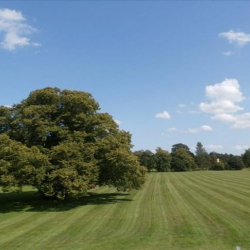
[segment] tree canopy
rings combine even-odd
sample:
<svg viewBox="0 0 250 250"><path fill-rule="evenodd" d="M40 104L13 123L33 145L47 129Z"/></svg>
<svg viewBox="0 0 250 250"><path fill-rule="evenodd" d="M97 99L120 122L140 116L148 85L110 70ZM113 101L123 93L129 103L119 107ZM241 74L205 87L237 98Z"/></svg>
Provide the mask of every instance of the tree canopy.
<svg viewBox="0 0 250 250"><path fill-rule="evenodd" d="M155 157L154 153L149 150L137 150L139 151L135 151L134 153L138 158L141 165L146 167L147 168L149 172L153 170L155 167L156 169L156 164Z"/></svg>
<svg viewBox="0 0 250 250"><path fill-rule="evenodd" d="M207 152L203 146L201 142L198 142L196 148L196 153L195 151L196 155L195 160L198 168L204 170L206 170L210 168L211 166L211 162L209 158L209 156Z"/></svg>
<svg viewBox="0 0 250 250"><path fill-rule="evenodd" d="M0 133L0 186L2 186L4 191L21 191L23 185L34 184L38 184L40 176L46 167L50 166L50 164L47 156L42 154L37 147L33 147L29 148L19 142L12 140L6 135Z"/></svg>
<svg viewBox="0 0 250 250"><path fill-rule="evenodd" d="M163 148L158 147L156 150L155 156L156 168L158 172L167 172L171 170L171 158L172 158L168 151L161 149Z"/></svg>
<svg viewBox="0 0 250 250"><path fill-rule="evenodd" d="M244 168L245 166L240 156L237 156L231 155L227 163L229 171L230 170L240 170Z"/></svg>
<svg viewBox="0 0 250 250"><path fill-rule="evenodd" d="M178 144L174 144L172 147L172 154L173 154L179 149L184 149L188 152L190 152L189 147L187 145L180 143L176 143Z"/></svg>
<svg viewBox="0 0 250 250"><path fill-rule="evenodd" d="M36 187L45 196L63 199L69 196L78 196L85 195L91 184L110 185L122 190L138 189L144 184L145 169L139 165L137 158L131 151L131 135L127 132L120 129L109 113L101 113L99 105L91 94L81 91L61 90L57 88L45 88L31 92L28 98L10 108L0 106L0 133L2 137L0 148L4 151L7 143L13 152L17 146L19 154L24 156L25 162L17 164L0 153L1 185L14 186L21 186L25 184L30 184ZM29 166L25 173L6 178L14 167L20 172ZM6 183L8 178L13 180ZM31 157L36 157L32 162ZM26 179L25 183L22 179Z"/></svg>
<svg viewBox="0 0 250 250"><path fill-rule="evenodd" d="M246 167L250 167L250 149L247 149L243 155L242 154L242 159Z"/></svg>
<svg viewBox="0 0 250 250"><path fill-rule="evenodd" d="M188 171L193 170L197 168L197 166L195 162L193 157L186 148L181 147L177 149L172 154L172 158L171 167L173 171Z"/></svg>

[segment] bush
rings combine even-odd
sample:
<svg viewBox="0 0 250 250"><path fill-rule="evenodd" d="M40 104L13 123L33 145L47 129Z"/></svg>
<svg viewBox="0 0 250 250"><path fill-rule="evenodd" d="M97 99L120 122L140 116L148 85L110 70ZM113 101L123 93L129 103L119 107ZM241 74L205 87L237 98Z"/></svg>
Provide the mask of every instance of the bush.
<svg viewBox="0 0 250 250"><path fill-rule="evenodd" d="M242 170L245 166L241 158L242 157L236 156L231 156L228 162L228 169L231 170Z"/></svg>
<svg viewBox="0 0 250 250"><path fill-rule="evenodd" d="M225 166L224 163L220 162L218 162L214 163L211 167L210 170L216 170L220 171L221 170L225 170Z"/></svg>

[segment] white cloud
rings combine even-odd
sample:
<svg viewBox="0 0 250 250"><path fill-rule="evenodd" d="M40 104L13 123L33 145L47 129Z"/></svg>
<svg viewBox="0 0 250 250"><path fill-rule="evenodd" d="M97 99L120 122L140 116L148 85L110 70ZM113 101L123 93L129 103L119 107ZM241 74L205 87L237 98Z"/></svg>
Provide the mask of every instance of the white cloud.
<svg viewBox="0 0 250 250"><path fill-rule="evenodd" d="M208 103L206 103L202 102L200 105L200 109L204 112L208 113L219 114L234 113L244 109L244 108L236 104L244 100L244 97L240 89L240 85L236 79L225 79L223 82L212 85L206 87L206 96L212 101Z"/></svg>
<svg viewBox="0 0 250 250"><path fill-rule="evenodd" d="M247 34L243 32L236 32L232 30L231 30L227 32L220 33L219 36L220 37L226 38L229 42L230 43L235 43L241 46L243 46L250 42L250 34Z"/></svg>
<svg viewBox="0 0 250 250"><path fill-rule="evenodd" d="M0 9L0 17L4 18L5 20L18 21L22 21L26 19L22 16L22 13L14 10L6 9Z"/></svg>
<svg viewBox="0 0 250 250"><path fill-rule="evenodd" d="M249 149L250 147L246 145L237 145L233 147L235 149L241 151Z"/></svg>
<svg viewBox="0 0 250 250"><path fill-rule="evenodd" d="M193 133L208 132L213 131L213 128L212 127L207 125L204 125L199 128L191 129L186 130L188 131L183 131L181 132L188 133Z"/></svg>
<svg viewBox="0 0 250 250"><path fill-rule="evenodd" d="M201 126L201 131L212 131L213 130L211 126L206 125L202 125L204 126Z"/></svg>
<svg viewBox="0 0 250 250"><path fill-rule="evenodd" d="M226 56L230 56L236 53L233 52L231 51L227 51L222 53Z"/></svg>
<svg viewBox="0 0 250 250"><path fill-rule="evenodd" d="M154 116L157 118L164 119L170 119L171 118L170 114L166 111L161 112L163 113L158 113Z"/></svg>
<svg viewBox="0 0 250 250"><path fill-rule="evenodd" d="M178 131L177 128L173 127L169 128L168 127L166 131L169 132L177 132Z"/></svg>
<svg viewBox="0 0 250 250"><path fill-rule="evenodd" d="M230 114L217 114L211 118L214 120L224 122L233 122L237 120L238 119L234 116Z"/></svg>
<svg viewBox="0 0 250 250"><path fill-rule="evenodd" d="M172 132L170 133L174 132L189 133L195 134L196 133L205 132L209 132L213 131L213 128L212 127L207 125L204 125L198 128L191 129L185 130L178 130L177 128L173 127L167 128L166 131L168 132Z"/></svg>
<svg viewBox="0 0 250 250"><path fill-rule="evenodd" d="M206 89L206 96L213 100L229 100L233 102L239 102L243 100L244 100L244 98L242 93L240 90L240 86L237 80L235 79L225 79L222 83L218 83L214 85L207 86Z"/></svg>
<svg viewBox="0 0 250 250"><path fill-rule="evenodd" d="M231 128L236 129L245 129L250 128L250 113L246 113L239 115L235 116L235 121Z"/></svg>
<svg viewBox="0 0 250 250"><path fill-rule="evenodd" d="M233 123L233 124L231 127L231 128L236 129L245 129L250 128L250 113L244 113L239 115L223 114L219 114L212 117L210 117L214 120L222 122Z"/></svg>
<svg viewBox="0 0 250 250"><path fill-rule="evenodd" d="M237 104L238 103L242 102L245 98L242 93L240 89L240 85L236 79L227 79L220 83L206 87L206 95L210 100L209 104L202 102L200 105L200 109L204 112L213 114L211 119L222 122L232 123L231 128L236 129L245 129L250 128L250 113L246 113L240 114L238 112L245 109Z"/></svg>
<svg viewBox="0 0 250 250"><path fill-rule="evenodd" d="M186 106L186 104L179 104L178 107L183 108L187 107Z"/></svg>
<svg viewBox="0 0 250 250"><path fill-rule="evenodd" d="M237 105L231 101L227 100L222 100L220 101L214 101L210 103L201 103L200 106L201 111L208 113L222 114L225 113L235 113L239 111L244 109L244 108L238 105Z"/></svg>
<svg viewBox="0 0 250 250"><path fill-rule="evenodd" d="M219 150L225 148L221 145L216 145L211 144L204 146L206 149L211 150Z"/></svg>
<svg viewBox="0 0 250 250"><path fill-rule="evenodd" d="M3 40L4 41L0 42L1 47L5 49L10 51L14 50L18 47L33 46L40 46L40 44L31 42L29 36L30 35L36 31L36 29L29 25L24 17L21 12L14 10L9 9L5 8L7 9L0 9L0 31L3 35Z"/></svg>
<svg viewBox="0 0 250 250"><path fill-rule="evenodd" d="M113 120L118 124L116 125L120 125L122 122L119 120Z"/></svg>

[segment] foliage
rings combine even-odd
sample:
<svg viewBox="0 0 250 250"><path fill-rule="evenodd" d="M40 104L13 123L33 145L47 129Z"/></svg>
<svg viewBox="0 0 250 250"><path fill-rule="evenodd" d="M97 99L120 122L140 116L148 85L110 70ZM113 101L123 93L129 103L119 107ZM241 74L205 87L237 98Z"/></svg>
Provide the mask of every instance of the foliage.
<svg viewBox="0 0 250 250"><path fill-rule="evenodd" d="M232 155L227 163L228 165L228 169L231 170L242 170L245 166L240 156L234 156Z"/></svg>
<svg viewBox="0 0 250 250"><path fill-rule="evenodd" d="M168 151L161 149L163 148L158 147L156 150L155 156L156 168L158 172L167 172L171 170L171 158L172 158Z"/></svg>
<svg viewBox="0 0 250 250"><path fill-rule="evenodd" d="M217 158L218 159L223 162L226 163L229 161L231 155L227 154L223 154L215 152L210 152L209 155L210 159L212 163L216 163L217 162Z"/></svg>
<svg viewBox="0 0 250 250"><path fill-rule="evenodd" d="M189 147L187 145L180 143L176 144L175 143L172 147L172 154L173 154L179 149L184 149L188 152L190 152Z"/></svg>
<svg viewBox="0 0 250 250"><path fill-rule="evenodd" d="M0 137L0 184L4 191L21 191L22 186L29 184L34 186L38 181L39 177L50 164L46 155L41 154L39 150L35 147L29 148L19 142L14 141L10 139L7 135L1 134Z"/></svg>
<svg viewBox="0 0 250 250"><path fill-rule="evenodd" d="M115 149L106 155L105 160L105 164L103 164L103 168L101 170L101 178L102 184L106 184L110 186L115 186L120 191L128 191L132 189L139 189L143 185L144 181L144 176L146 172L146 168L141 166L139 167L134 167L139 165L136 155L135 156L129 152L122 149Z"/></svg>
<svg viewBox="0 0 250 250"><path fill-rule="evenodd" d="M201 142L197 142L196 150L195 154L196 152L196 156L206 153L207 153Z"/></svg>
<svg viewBox="0 0 250 250"><path fill-rule="evenodd" d="M231 154L222 154L214 152L212 152L209 154L212 164L212 165L211 169L218 170L240 170L244 168L245 167L244 162L243 162L241 157L239 156L235 156ZM221 165L219 164L218 166L217 161L219 158Z"/></svg>
<svg viewBox="0 0 250 250"><path fill-rule="evenodd" d="M43 176L37 186L37 187L42 194L48 197L56 197L59 199L64 199L69 196L74 197L72 196L86 195L88 188L91 183L97 183L98 179L98 169L94 157L94 153L92 149L88 147L88 144L73 142L66 141L54 147L50 151L50 156L51 166L46 169Z"/></svg>
<svg viewBox="0 0 250 250"><path fill-rule="evenodd" d="M197 166L192 155L185 149L187 148L178 148L178 149L173 152L175 153L172 153L171 169L174 171L188 171L193 170L197 168Z"/></svg>
<svg viewBox="0 0 250 250"><path fill-rule="evenodd" d="M242 154L242 159L246 167L250 167L250 149L247 149L243 155Z"/></svg>
<svg viewBox="0 0 250 250"><path fill-rule="evenodd" d="M215 162L215 164L214 162L210 168L210 170L225 170L225 164L222 162Z"/></svg>
<svg viewBox="0 0 250 250"><path fill-rule="evenodd" d="M135 151L134 154L135 155L138 157L140 164L140 165L145 166L148 170L149 172L153 170L155 167L156 169L156 164L155 157L154 153L153 153L149 150L138 150L140 151Z"/></svg>
<svg viewBox="0 0 250 250"><path fill-rule="evenodd" d="M196 148L196 155L195 160L198 168L203 170L208 169L211 167L211 164L209 156L202 144L203 143L198 142Z"/></svg>
<svg viewBox="0 0 250 250"><path fill-rule="evenodd" d="M42 194L49 197L55 197L59 199L63 199L69 196L80 196L85 195L88 188L94 184L105 185L105 184L112 185L121 190L126 190L134 188L139 189L144 182L145 169L140 167L138 162L131 151L131 135L127 132L119 130L117 124L109 114L99 112L99 105L89 93L79 91L61 90L57 88L46 88L31 92L27 99L23 100L20 104L14 105L12 108L0 107L0 134L7 134L12 141L18 142L23 151L36 150L31 147L36 146L37 153L48 159L49 162L45 166L35 165L36 170L34 180L36 181L26 180L37 188ZM27 163L25 162L20 168L19 164L16 168L20 169ZM19 180L19 185L23 186L23 181ZM20 152L20 156L24 153Z"/></svg>

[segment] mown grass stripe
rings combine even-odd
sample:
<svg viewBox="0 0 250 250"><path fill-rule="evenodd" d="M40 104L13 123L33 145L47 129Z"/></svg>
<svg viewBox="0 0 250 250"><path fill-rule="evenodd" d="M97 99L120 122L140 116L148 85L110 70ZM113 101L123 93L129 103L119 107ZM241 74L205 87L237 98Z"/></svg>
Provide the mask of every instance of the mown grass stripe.
<svg viewBox="0 0 250 250"><path fill-rule="evenodd" d="M33 193L23 194L25 198L19 199L18 204L10 199L14 195L4 195L3 207L0 207L0 249L8 250L17 249L39 250L50 249L80 249L89 250L102 249L106 250L117 249L134 249L138 250L171 249L177 250L182 249L208 250L221 249L235 249L238 244L243 249L250 249L250 194L250 187L249 183L250 171L224 171L220 172L210 171L205 171L182 173L151 173L147 175L147 181L143 190L133 191L129 194L117 193L113 188L99 187L93 191L99 198L87 200L87 202L74 202L63 210L50 210L43 206L40 212L38 204L29 201ZM15 205L12 210L8 203Z"/></svg>
<svg viewBox="0 0 250 250"><path fill-rule="evenodd" d="M211 216L215 217L214 221L221 225L222 230L217 232L217 233L220 238L224 238L224 244L229 241L232 241L238 239L241 241L243 240L246 244L247 236L245 235L249 234L249 216L242 218L236 211L231 209L230 204L227 205L223 199L223 197L220 198L223 200L218 199L214 199L215 196L201 187L194 188L193 180L189 180L189 184L191 185L190 193L196 193L192 196L198 201L196 202L202 201L203 209L208 209ZM183 178L182 182L188 181L186 177L185 181ZM204 203L206 206L205 208Z"/></svg>

